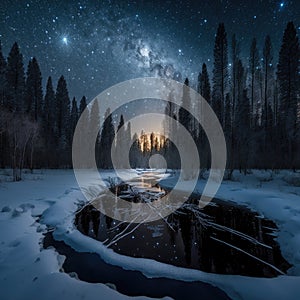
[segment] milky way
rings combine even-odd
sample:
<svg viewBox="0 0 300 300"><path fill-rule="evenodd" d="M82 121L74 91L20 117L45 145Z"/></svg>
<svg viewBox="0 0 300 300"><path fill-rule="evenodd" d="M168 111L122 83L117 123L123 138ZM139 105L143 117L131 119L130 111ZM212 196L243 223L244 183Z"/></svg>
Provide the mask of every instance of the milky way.
<svg viewBox="0 0 300 300"><path fill-rule="evenodd" d="M195 86L202 63L207 63L210 73L212 69L214 38L219 21L224 22L228 35L229 44L233 33L236 33L241 45L243 60L247 64L250 41L255 36L258 40L261 55L264 36L271 33L275 57L281 42L282 33L287 22L293 20L299 29L300 1L213 1L55 1L14 1L2 0L0 6L0 36L6 57L14 41L18 42L24 57L25 67L32 56L37 57L42 71L44 84L50 74L55 82L62 73L67 79L70 95L79 98L85 94L90 100L107 87L127 79L143 76L161 76L183 81L185 77L189 77L191 84Z"/></svg>

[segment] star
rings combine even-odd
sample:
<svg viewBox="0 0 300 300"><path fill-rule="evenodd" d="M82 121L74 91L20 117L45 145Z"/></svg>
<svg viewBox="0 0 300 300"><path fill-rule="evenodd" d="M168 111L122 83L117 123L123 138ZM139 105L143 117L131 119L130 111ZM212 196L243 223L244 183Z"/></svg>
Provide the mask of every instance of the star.
<svg viewBox="0 0 300 300"><path fill-rule="evenodd" d="M68 45L68 41L67 37L63 37L62 42L64 43L62 44Z"/></svg>

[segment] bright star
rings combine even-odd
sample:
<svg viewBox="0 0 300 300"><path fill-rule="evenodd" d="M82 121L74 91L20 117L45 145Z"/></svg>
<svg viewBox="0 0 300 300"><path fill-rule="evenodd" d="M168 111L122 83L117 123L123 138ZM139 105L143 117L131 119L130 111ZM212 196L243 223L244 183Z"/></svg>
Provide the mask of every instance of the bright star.
<svg viewBox="0 0 300 300"><path fill-rule="evenodd" d="M63 37L63 39L62 40L65 45L69 44L68 43L68 41L67 37Z"/></svg>
<svg viewBox="0 0 300 300"><path fill-rule="evenodd" d="M281 4L280 2L280 4L281 9L284 5L283 1Z"/></svg>

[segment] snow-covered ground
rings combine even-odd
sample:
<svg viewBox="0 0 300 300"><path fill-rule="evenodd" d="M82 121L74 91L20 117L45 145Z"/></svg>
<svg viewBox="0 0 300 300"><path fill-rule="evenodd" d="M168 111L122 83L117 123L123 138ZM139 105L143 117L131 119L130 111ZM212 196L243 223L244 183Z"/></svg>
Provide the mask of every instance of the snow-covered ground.
<svg viewBox="0 0 300 300"><path fill-rule="evenodd" d="M64 258L56 253L54 249L43 250L41 243L46 226L55 227L54 237L59 240L63 240L77 251L87 251L99 253L103 260L114 265L118 265L126 269L142 271L147 277L161 277L174 278L187 281L199 280L210 283L222 289L231 297L235 299L299 299L300 290L300 176L288 171L282 171L276 174L270 172L256 171L246 176L234 172L234 181L224 181L217 194L218 198L232 201L246 205L268 218L274 220L279 228L277 239L281 247L283 255L293 266L288 275L270 279L239 276L211 274L199 271L175 267L148 259L132 258L115 253L98 242L80 233L73 225L74 212L78 209L78 203L84 201L84 197L79 189L72 170L49 170L45 171L37 171L33 174L25 174L25 181L14 183L7 181L6 171L0 171L5 175L0 175L0 280L1 298L8 300L44 298L42 299L124 299L129 298L117 292L103 284L92 284L80 281L60 271ZM174 177L162 180L162 185L171 187L174 183ZM198 181L197 189L201 191L206 181ZM129 178L135 177L137 172L126 173ZM184 187L189 190L189 181ZM107 171L106 176L112 175Z"/></svg>

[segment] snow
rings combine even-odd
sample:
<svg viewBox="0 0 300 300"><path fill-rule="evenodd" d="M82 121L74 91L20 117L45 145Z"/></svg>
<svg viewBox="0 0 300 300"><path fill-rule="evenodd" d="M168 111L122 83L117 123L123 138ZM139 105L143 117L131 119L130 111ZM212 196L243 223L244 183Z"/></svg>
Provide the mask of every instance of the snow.
<svg viewBox="0 0 300 300"><path fill-rule="evenodd" d="M28 299L37 299L41 298L50 300L57 299L96 299L131 299L123 295L103 284L93 284L80 281L60 271L64 259L53 249L42 249L41 242L43 237L42 232L46 229L46 225L40 225L37 221L37 217L45 211L45 219L49 220L49 224L53 225L63 223L63 220L77 209L76 201L84 199L78 188L72 170L67 171L47 171L40 175L40 180L32 179L37 177L27 175L25 181L14 183L5 181L0 184L0 226L0 279L1 299L9 300ZM49 207L53 207L55 213L51 215ZM146 299L146 297L135 297L139 299Z"/></svg>
<svg viewBox="0 0 300 300"><path fill-rule="evenodd" d="M73 276L60 272L64 257L60 256L54 249L42 249L41 242L46 225L55 228L54 237L58 240L64 241L78 251L86 251L98 253L106 262L132 270L139 270L149 277L164 277L190 281L200 280L209 283L222 289L231 297L235 299L298 299L300 292L300 188L297 183L298 174L287 171L276 173L255 170L247 176L234 172L232 181L224 181L215 197L245 205L258 212L263 216L275 221L279 229L277 239L280 245L283 255L293 266L288 274L274 278L256 278L243 276L214 274L172 266L147 259L127 257L116 253L94 240L80 233L73 225L74 213L84 198L76 182L72 170L48 170L25 175L25 180L17 183L8 182L7 175L1 176L0 189L0 279L1 295L5 299L30 299L39 298L43 291L43 299L95 299L95 294L101 299L130 299L103 284L93 284L80 281ZM168 179L162 175L161 185L171 187L176 180L171 175ZM199 180L195 189L201 191L205 184L205 180ZM136 176L137 172L127 172L128 179ZM95 179L91 189L100 190ZM189 191L189 181L180 187ZM105 176L112 176L111 172L106 172Z"/></svg>

